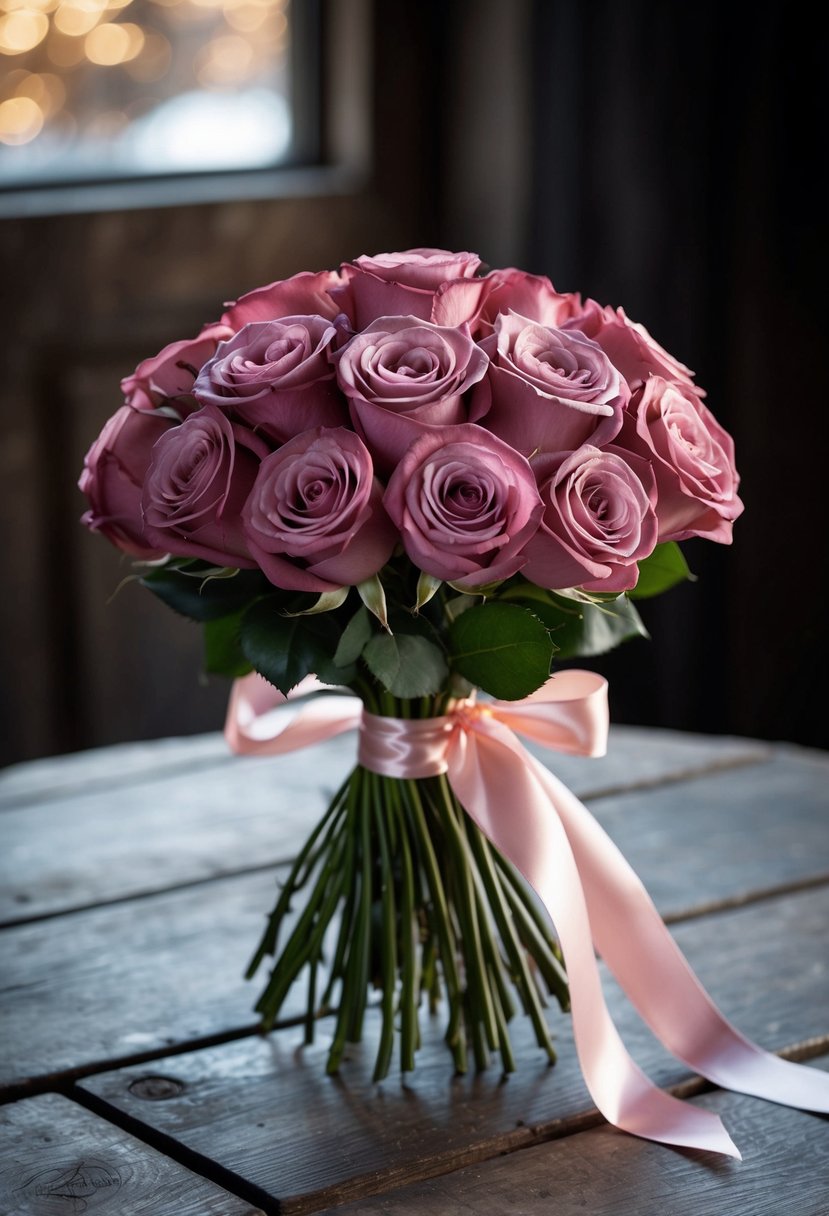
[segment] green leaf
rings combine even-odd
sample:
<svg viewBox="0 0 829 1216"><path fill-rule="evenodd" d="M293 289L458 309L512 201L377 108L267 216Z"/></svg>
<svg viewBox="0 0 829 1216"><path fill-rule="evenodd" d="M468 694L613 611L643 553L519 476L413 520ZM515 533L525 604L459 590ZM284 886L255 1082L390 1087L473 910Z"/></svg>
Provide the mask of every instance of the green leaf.
<svg viewBox="0 0 829 1216"><path fill-rule="evenodd" d="M558 649L557 658L591 657L608 652L626 640L639 636L648 637L647 631L635 607L625 595L606 603L578 602L541 589L543 595L534 595L528 601L532 610L543 622L549 631L552 641Z"/></svg>
<svg viewBox="0 0 829 1216"><path fill-rule="evenodd" d="M686 580L692 580L696 577L691 574L683 554L676 542L666 542L656 546L649 557L639 562L639 577L635 588L628 593L632 599L648 598L659 594Z"/></svg>
<svg viewBox="0 0 829 1216"><path fill-rule="evenodd" d="M243 610L237 613L204 623L204 668L207 673L237 678L248 674L252 669L242 650L240 642L240 627Z"/></svg>
<svg viewBox="0 0 829 1216"><path fill-rule="evenodd" d="M449 673L445 658L439 647L423 636L397 632L393 634L381 633L373 636L363 651L363 657L372 674L395 696L401 698L410 698L434 695L444 687Z"/></svg>
<svg viewBox="0 0 829 1216"><path fill-rule="evenodd" d="M449 630L452 666L473 684L501 699L516 700L536 690L548 677L555 648L544 624L535 613L516 604L489 602L469 609L455 619Z"/></svg>
<svg viewBox="0 0 829 1216"><path fill-rule="evenodd" d="M140 582L176 612L195 620L205 622L238 612L271 586L259 570L238 570L229 575L217 576L215 567L205 566L201 571L196 564L190 564L186 570L168 565L155 569L141 577Z"/></svg>
<svg viewBox="0 0 829 1216"><path fill-rule="evenodd" d="M334 655L334 662L339 666L345 666L356 662L362 653L364 648L372 636L371 618L367 609L362 605L344 628Z"/></svg>
<svg viewBox="0 0 829 1216"><path fill-rule="evenodd" d="M356 673L353 667L339 666L333 661L340 635L337 626L330 615L286 616L278 597L272 596L256 601L242 616L240 631L241 649L253 668L286 694L307 675L314 674L323 682L335 684L347 683Z"/></svg>

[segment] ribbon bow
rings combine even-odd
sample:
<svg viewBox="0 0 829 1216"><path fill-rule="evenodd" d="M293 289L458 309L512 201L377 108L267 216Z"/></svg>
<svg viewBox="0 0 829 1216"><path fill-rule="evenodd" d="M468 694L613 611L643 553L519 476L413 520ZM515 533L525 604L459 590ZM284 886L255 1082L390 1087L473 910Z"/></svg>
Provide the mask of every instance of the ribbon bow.
<svg viewBox="0 0 829 1216"><path fill-rule="evenodd" d="M366 713L354 696L332 695L307 701L288 725L275 725L267 711L288 700L255 674L234 683L225 731L230 746L241 754L280 755L359 727L359 763L390 777L415 778L444 773L462 806L495 846L519 869L543 902L554 923L566 964L577 1055L589 1093L605 1119L623 1130L654 1141L742 1157L717 1115L679 1100L655 1086L630 1057L607 1010L594 951L598 951L645 1022L679 1060L718 1086L810 1111L829 1114L829 1074L785 1061L746 1039L714 1005L671 936L640 880L586 807L521 745L516 732L557 750L594 757L605 753L608 722L606 681L592 672L570 670L559 674L521 702L461 702L445 717L416 720L385 718ZM306 680L289 699L323 686Z"/></svg>

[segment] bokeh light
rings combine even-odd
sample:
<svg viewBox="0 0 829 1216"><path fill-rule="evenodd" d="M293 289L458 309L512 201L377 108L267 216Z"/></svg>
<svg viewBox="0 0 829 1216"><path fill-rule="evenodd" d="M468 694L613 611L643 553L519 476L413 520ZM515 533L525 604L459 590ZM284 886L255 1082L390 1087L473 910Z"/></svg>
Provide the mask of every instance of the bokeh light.
<svg viewBox="0 0 829 1216"><path fill-rule="evenodd" d="M35 184L40 181L266 165L284 159L291 144L291 117L288 102L289 0L0 0L0 185Z"/></svg>

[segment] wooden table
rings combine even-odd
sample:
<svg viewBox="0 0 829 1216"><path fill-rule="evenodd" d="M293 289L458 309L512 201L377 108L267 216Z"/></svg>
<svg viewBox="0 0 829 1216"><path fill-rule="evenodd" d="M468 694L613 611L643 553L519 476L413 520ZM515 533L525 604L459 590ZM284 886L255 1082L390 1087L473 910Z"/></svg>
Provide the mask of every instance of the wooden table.
<svg viewBox="0 0 829 1216"><path fill-rule="evenodd" d="M280 760L238 760L213 736L113 748L19 766L0 774L0 812L5 876L0 943L2 1109L0 1113L0 1214L47 1216L98 1211L152 1216L333 1211L342 1216L424 1213L737 1214L829 1214L829 1130L826 1119L713 1089L665 1054L608 979L608 1001L631 1052L658 1084L719 1112L744 1153L744 1163L653 1145L610 1129L595 1111L580 1079L567 1018L549 1010L561 1057L550 1069L523 1024L515 1030L519 1071L505 1081L496 1070L455 1078L437 1027L423 1014L425 1044L415 1074L371 1085L375 1022L334 1080L323 1073L330 1023L323 1018L315 1046L302 1048L298 993L280 1029L263 1038L250 1012L258 987L240 978L272 900L276 879L353 757L353 738ZM829 1067L829 832L826 825L829 758L792 747L616 727L606 760L554 759L556 771L588 804L637 869L695 969L725 1013L756 1041L787 1056Z"/></svg>

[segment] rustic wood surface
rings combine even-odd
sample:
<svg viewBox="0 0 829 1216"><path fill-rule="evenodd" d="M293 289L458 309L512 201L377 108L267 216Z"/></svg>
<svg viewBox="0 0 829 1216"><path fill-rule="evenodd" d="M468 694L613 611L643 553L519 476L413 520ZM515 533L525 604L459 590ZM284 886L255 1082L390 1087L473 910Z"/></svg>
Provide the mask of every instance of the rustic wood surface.
<svg viewBox="0 0 829 1216"><path fill-rule="evenodd" d="M766 1105L738 1094L718 1092L691 1099L694 1103L719 1114L729 1128L738 1134L743 1158L742 1164L710 1154L667 1150L662 1146L625 1136L606 1125L509 1156L457 1171L450 1177L435 1178L395 1192L327 1209L321 1216L418 1216L431 1211L447 1216L579 1216L629 1216L698 1216L710 1213L745 1213L749 1216L781 1216L781 1212L805 1216L827 1216L829 1189L829 1138L825 1119L781 1107L771 1120ZM829 1069L829 1056L811 1062L824 1070Z"/></svg>
<svg viewBox="0 0 829 1216"><path fill-rule="evenodd" d="M190 1149L250 1180L288 1212L312 1211L336 1198L386 1189L427 1173L452 1169L555 1135L564 1135L598 1118L583 1083L575 1055L569 1019L551 1014L561 1060L549 1069L523 1018L515 1027L519 1074L504 1081L496 1062L485 1074L451 1078L440 1024L434 1026L405 1085L395 1076L376 1086L371 1081L378 1026L370 1023L362 1045L350 1049L340 1076L333 1081L323 1073L329 1038L323 1024L318 1045L304 1050L300 1028L152 1062L150 1073L174 1079L179 1088L164 1102L143 1102L130 1087L149 1072L144 1066L93 1076L80 1083L83 1089ZM824 965L829 888L781 899L772 918L765 904L694 920L676 929L676 939L724 1012L749 1036L776 1051L811 1040L829 1051L829 970ZM609 979L606 986L613 1017L635 1058L662 1088L690 1082L691 1074L659 1045ZM291 1138L279 1137L286 1108L291 1111Z"/></svg>
<svg viewBox="0 0 829 1216"><path fill-rule="evenodd" d="M323 1074L331 1019L320 1019L316 1044L305 1048L296 1019L305 994L294 992L280 1029L263 1038L250 1011L260 984L241 977L275 893L279 873L353 758L353 739L338 740L313 754L272 761L231 760L219 735L114 748L18 766L0 775L0 835L3 839L0 950L0 1122L0 1216L50 1216L106 1206L119 1213L237 1212L454 1213L624 1212L758 1216L784 1211L826 1216L826 1120L709 1089L662 1049L607 976L605 987L614 1016L635 1057L659 1084L720 1110L747 1157L744 1165L646 1144L607 1128L593 1107L578 1071L568 1017L549 1011L561 1059L549 1069L520 1018L513 1024L519 1072L504 1081L497 1064L479 1076L451 1077L439 1019L423 1018L424 1044L414 1074L372 1085L375 1015L336 1080ZM801 1058L829 1053L829 978L825 945L829 908L828 757L792 747L620 728L605 761L554 757L553 768L583 796L642 877L702 981L739 1028L768 1048ZM21 1164L34 1184L16 1182Z"/></svg>
<svg viewBox="0 0 829 1216"><path fill-rule="evenodd" d="M57 1093L46 1094L6 1105L0 1112L0 1212L13 1216L33 1216L106 1210L125 1216L262 1216L262 1211L185 1168L158 1151Z"/></svg>

